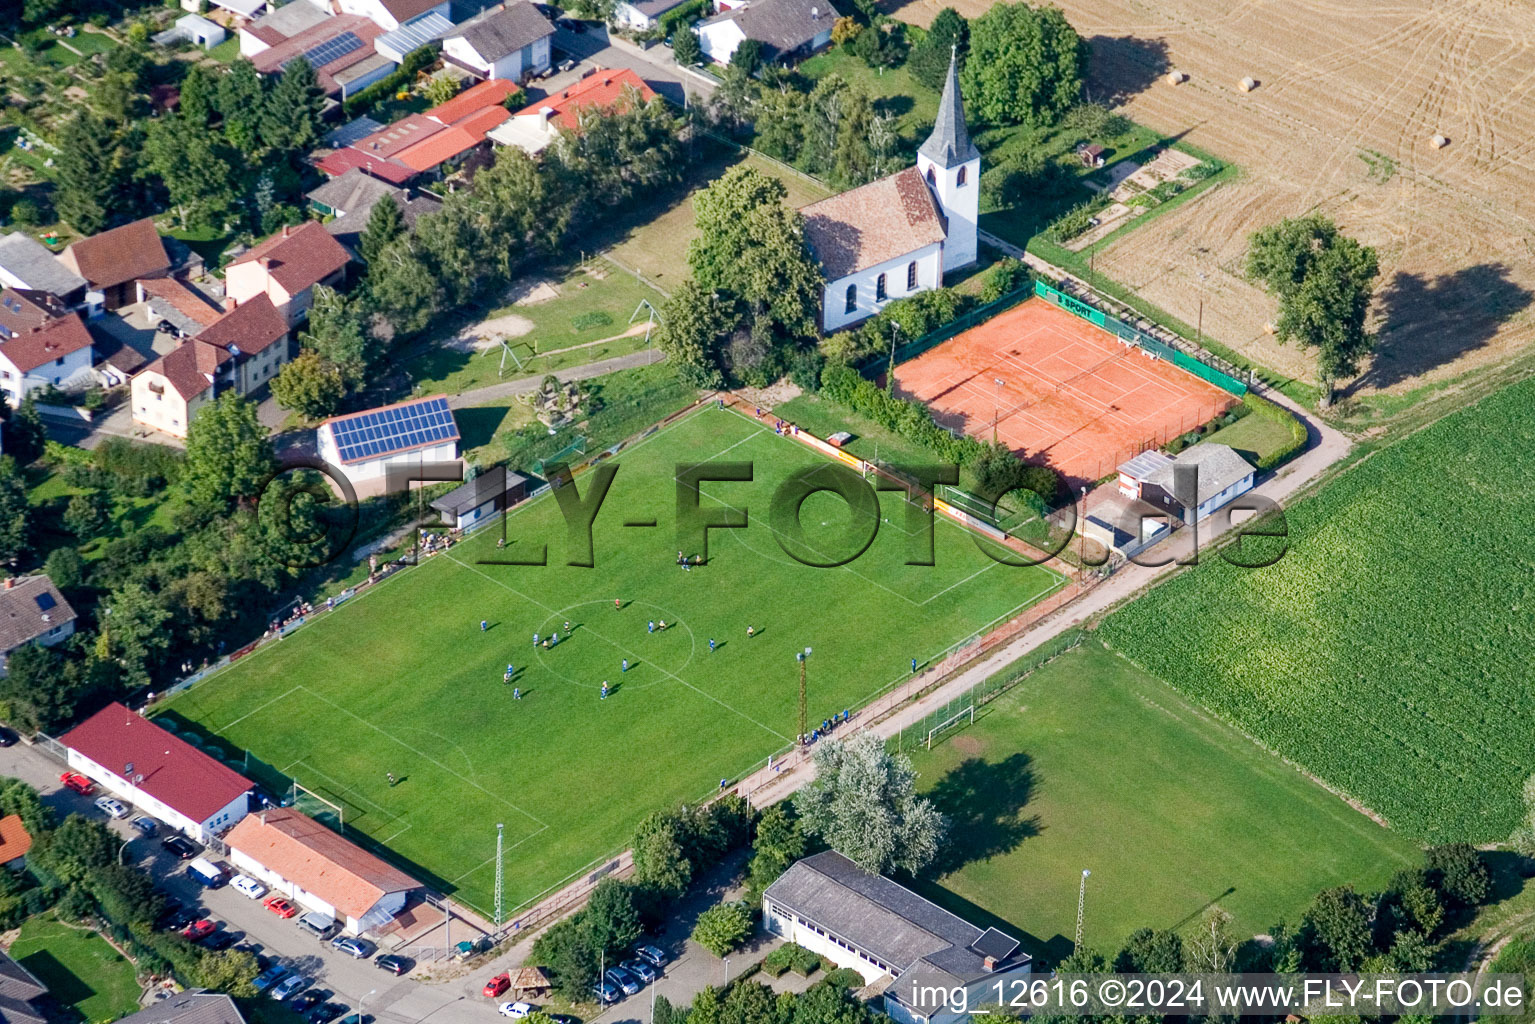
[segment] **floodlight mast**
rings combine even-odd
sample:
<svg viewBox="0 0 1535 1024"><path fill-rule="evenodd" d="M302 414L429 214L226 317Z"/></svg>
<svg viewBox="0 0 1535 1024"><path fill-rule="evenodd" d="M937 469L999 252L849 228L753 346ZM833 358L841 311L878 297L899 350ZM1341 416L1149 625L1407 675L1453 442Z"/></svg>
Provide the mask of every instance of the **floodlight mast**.
<svg viewBox="0 0 1535 1024"><path fill-rule="evenodd" d="M812 648L806 647L803 652L797 652L795 657L799 665L798 720L798 732L799 742L803 744L809 734L807 717L806 661L812 653Z"/></svg>
<svg viewBox="0 0 1535 1024"><path fill-rule="evenodd" d="M1082 946L1083 932L1083 922L1085 906L1085 892L1087 879L1090 875L1090 869L1083 869L1080 882L1075 935L1075 949L1080 950Z"/></svg>

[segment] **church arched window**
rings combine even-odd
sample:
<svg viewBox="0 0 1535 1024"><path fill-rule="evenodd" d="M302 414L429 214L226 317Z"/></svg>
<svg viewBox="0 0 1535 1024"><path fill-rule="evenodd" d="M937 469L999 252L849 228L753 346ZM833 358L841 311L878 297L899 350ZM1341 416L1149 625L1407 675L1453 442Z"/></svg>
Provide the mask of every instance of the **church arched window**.
<svg viewBox="0 0 1535 1024"><path fill-rule="evenodd" d="M887 297L887 277L885 273L878 274L876 282L876 293L875 297L876 301L884 301Z"/></svg>
<svg viewBox="0 0 1535 1024"><path fill-rule="evenodd" d="M857 311L857 291L856 284L848 284L845 295L845 313L851 314Z"/></svg>
<svg viewBox="0 0 1535 1024"><path fill-rule="evenodd" d="M907 281L907 292L913 291L917 288L918 282L918 265L917 261L912 261L908 264L906 277Z"/></svg>
<svg viewBox="0 0 1535 1024"><path fill-rule="evenodd" d="M965 187L967 180L967 167L962 164L957 173L956 182L957 187Z"/></svg>

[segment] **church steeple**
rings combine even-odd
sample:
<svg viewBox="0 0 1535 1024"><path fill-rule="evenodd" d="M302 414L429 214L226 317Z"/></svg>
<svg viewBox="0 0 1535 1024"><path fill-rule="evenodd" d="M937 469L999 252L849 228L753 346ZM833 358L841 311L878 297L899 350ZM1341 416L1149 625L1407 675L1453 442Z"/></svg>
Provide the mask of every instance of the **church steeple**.
<svg viewBox="0 0 1535 1024"><path fill-rule="evenodd" d="M947 170L979 158L979 153L969 137L964 114L963 102L957 79L957 50L953 50L934 128L931 134L919 149L919 153L938 167Z"/></svg>

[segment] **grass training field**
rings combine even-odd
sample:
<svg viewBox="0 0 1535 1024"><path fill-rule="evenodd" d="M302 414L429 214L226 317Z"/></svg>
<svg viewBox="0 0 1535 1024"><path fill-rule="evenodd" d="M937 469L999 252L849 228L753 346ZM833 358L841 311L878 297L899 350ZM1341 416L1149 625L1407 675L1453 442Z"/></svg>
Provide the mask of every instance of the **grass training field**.
<svg viewBox="0 0 1535 1024"><path fill-rule="evenodd" d="M1417 859L1416 845L1381 826L1090 638L979 710L975 722L926 750L908 748L926 793L953 822L955 863L923 893L965 916L976 905L1027 937L1030 950L1053 961L1071 950L1080 872L1090 869L1084 942L1111 955L1137 927L1174 928L1193 921L1213 901L1233 915L1236 935L1256 935L1283 918L1293 924L1317 890L1350 882L1367 889Z"/></svg>
<svg viewBox="0 0 1535 1024"><path fill-rule="evenodd" d="M1486 842L1506 839L1520 816L1519 787L1535 768L1535 680L1529 654L1535 647L1535 589L1530 572L1529 529L1535 518L1535 423L1530 414L1535 382L1526 381L1503 390L1375 454L1287 512L1290 549L1274 567L1246 570L1209 557L1108 619L1101 633L1134 660L1290 759L1369 806L1405 833L1425 840Z"/></svg>
<svg viewBox="0 0 1535 1024"><path fill-rule="evenodd" d="M50 916L31 918L24 922L9 954L47 986L51 996L70 1014L64 1021L94 1022L114 1020L137 1009L140 990L133 965L94 932L64 924Z"/></svg>
<svg viewBox="0 0 1535 1024"><path fill-rule="evenodd" d="M624 845L638 820L650 810L699 799L791 744L797 729L797 653L809 646L809 717L814 725L908 677L912 658L925 661L1044 596L1065 582L1047 569L1006 567L979 550L975 536L941 519L934 530L934 566L908 566L907 506L900 495L883 493L879 534L863 555L839 568L808 568L781 549L768 513L773 492L799 469L828 480L829 461L750 417L709 407L686 417L617 457L618 472L593 529L595 568L567 567L566 533L556 502L547 494L508 518L508 544L499 550L495 525L376 588L170 702L168 714L192 720L346 807L347 823L416 865L425 877L481 909L491 902L496 823L507 825L507 906L513 908ZM747 508L748 528L712 531L708 565L685 571L675 563L679 545L676 524L678 464L705 461L751 462L753 481L701 485L705 509ZM805 554L849 555L847 504L821 492L802 503L803 536L785 542ZM547 544L547 567L478 564L484 559L531 559ZM557 647L534 648L531 638L561 632ZM502 679L510 661L522 699ZM595 473L576 478L588 497Z"/></svg>

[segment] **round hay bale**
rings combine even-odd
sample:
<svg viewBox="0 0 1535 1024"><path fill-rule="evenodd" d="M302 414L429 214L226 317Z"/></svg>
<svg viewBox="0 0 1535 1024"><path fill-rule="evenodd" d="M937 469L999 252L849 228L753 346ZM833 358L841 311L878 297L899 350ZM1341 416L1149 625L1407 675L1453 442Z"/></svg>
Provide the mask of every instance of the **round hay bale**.
<svg viewBox="0 0 1535 1024"><path fill-rule="evenodd" d="M1263 327L1264 332L1271 335L1275 334L1277 329L1273 323L1265 323Z"/></svg>
<svg viewBox="0 0 1535 1024"><path fill-rule="evenodd" d="M1173 85L1179 85L1188 79L1188 74L1178 70L1173 70L1168 73L1166 77L1168 82Z"/></svg>
<svg viewBox="0 0 1535 1024"><path fill-rule="evenodd" d="M1431 140L1431 145L1436 149L1441 149L1445 147L1449 144L1449 139L1445 136L1441 134L1435 134Z"/></svg>
<svg viewBox="0 0 1535 1024"><path fill-rule="evenodd" d="M1245 93L1250 92L1257 88L1258 84L1257 80L1249 76L1242 79L1239 84L1239 88Z"/></svg>

